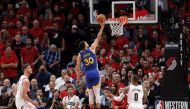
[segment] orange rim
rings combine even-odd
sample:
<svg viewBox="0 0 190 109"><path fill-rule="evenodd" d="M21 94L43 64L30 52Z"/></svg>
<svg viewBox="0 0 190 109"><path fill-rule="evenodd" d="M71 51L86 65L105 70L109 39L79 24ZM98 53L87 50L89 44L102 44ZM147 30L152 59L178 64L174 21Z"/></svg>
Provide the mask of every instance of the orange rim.
<svg viewBox="0 0 190 109"><path fill-rule="evenodd" d="M115 21L120 23L121 24L126 24L128 20L128 18L126 17L122 17L118 18L108 18L108 21Z"/></svg>

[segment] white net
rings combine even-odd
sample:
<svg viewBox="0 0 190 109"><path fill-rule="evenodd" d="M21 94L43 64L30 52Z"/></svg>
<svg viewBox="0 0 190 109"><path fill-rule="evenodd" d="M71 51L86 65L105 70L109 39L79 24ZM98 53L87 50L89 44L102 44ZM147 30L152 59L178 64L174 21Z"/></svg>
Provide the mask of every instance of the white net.
<svg viewBox="0 0 190 109"><path fill-rule="evenodd" d="M124 34L123 31L123 26L127 21L127 19L125 18L110 18L112 19L108 19L108 23L110 24L110 27L112 31L111 35L114 36L120 36Z"/></svg>

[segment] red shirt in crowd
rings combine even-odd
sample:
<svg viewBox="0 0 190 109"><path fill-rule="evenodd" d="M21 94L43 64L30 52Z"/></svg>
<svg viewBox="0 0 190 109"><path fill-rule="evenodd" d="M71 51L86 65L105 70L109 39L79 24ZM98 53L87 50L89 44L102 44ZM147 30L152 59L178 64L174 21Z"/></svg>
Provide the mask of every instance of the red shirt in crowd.
<svg viewBox="0 0 190 109"><path fill-rule="evenodd" d="M116 49L119 50L123 50L123 47L124 45L129 43L129 41L127 37L125 36L121 37L117 37L116 40Z"/></svg>
<svg viewBox="0 0 190 109"><path fill-rule="evenodd" d="M131 55L131 60L130 61L133 67L134 66L135 66L139 59L137 55L133 55L132 57Z"/></svg>
<svg viewBox="0 0 190 109"><path fill-rule="evenodd" d="M31 47L29 48L25 47L21 49L21 53L20 54L23 60L23 64L30 63L28 64L32 64L39 56L39 53L37 49L35 47Z"/></svg>
<svg viewBox="0 0 190 109"><path fill-rule="evenodd" d="M162 54L161 55L161 50L158 50L154 49L151 54L153 58L158 59Z"/></svg>
<svg viewBox="0 0 190 109"><path fill-rule="evenodd" d="M112 104L112 108L116 109L115 108L117 107L117 109L126 109L128 102L127 104L128 99L127 101L127 96L125 96L122 101L118 102L118 101L113 100Z"/></svg>
<svg viewBox="0 0 190 109"><path fill-rule="evenodd" d="M11 55L12 56L8 57L5 55L4 54L1 58L1 64L6 64L15 63L13 64L17 63L18 65L18 60L16 55L12 52L11 51ZM17 70L18 69L14 68L9 67L11 68L2 68L3 71L6 78L12 78L17 76Z"/></svg>
<svg viewBox="0 0 190 109"><path fill-rule="evenodd" d="M53 26L53 20L44 20L43 22L43 26L44 30L46 30Z"/></svg>
<svg viewBox="0 0 190 109"><path fill-rule="evenodd" d="M152 68L143 68L144 74L147 75L148 73L152 73L153 72Z"/></svg>
<svg viewBox="0 0 190 109"><path fill-rule="evenodd" d="M4 21L8 21L6 22L16 24L16 22L19 20L16 18L12 18L6 17L2 20Z"/></svg>
<svg viewBox="0 0 190 109"><path fill-rule="evenodd" d="M29 33L33 36L35 37L33 38L38 38L39 43L41 43L42 40L44 35L44 32L42 28L31 28L30 30L29 28Z"/></svg>
<svg viewBox="0 0 190 109"><path fill-rule="evenodd" d="M30 8L26 7L20 7L17 12L17 15L27 16L27 14L32 14L32 10Z"/></svg>

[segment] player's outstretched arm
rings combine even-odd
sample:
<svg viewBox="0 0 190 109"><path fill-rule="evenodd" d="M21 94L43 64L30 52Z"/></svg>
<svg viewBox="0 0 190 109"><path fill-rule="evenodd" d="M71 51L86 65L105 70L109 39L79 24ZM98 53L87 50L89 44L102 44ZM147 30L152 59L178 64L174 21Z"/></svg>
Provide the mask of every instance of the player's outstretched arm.
<svg viewBox="0 0 190 109"><path fill-rule="evenodd" d="M93 42L91 46L91 50L94 50L95 52L96 47L97 47L100 40L102 36L103 30L104 30L105 22L100 22L100 27L101 27L94 42Z"/></svg>
<svg viewBox="0 0 190 109"><path fill-rule="evenodd" d="M122 101L125 96L129 90L129 85L127 88L126 86L123 90L123 91L118 97L114 96L113 98L114 100L119 102Z"/></svg>
<svg viewBox="0 0 190 109"><path fill-rule="evenodd" d="M81 69L80 71L81 65L81 61L80 54L78 54L76 66L76 70L77 78L77 83L81 82L80 81L80 75Z"/></svg>
<svg viewBox="0 0 190 109"><path fill-rule="evenodd" d="M118 96L114 96L114 95L110 93L109 95L108 93L108 97L112 98L114 100L119 102L122 101L125 96L129 90L129 87L125 87L123 90L123 92Z"/></svg>

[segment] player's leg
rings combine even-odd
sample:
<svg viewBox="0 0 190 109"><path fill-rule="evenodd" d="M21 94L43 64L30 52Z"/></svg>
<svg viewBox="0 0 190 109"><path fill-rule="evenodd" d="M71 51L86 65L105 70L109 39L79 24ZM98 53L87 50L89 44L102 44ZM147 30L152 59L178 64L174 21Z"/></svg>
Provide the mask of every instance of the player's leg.
<svg viewBox="0 0 190 109"><path fill-rule="evenodd" d="M15 100L15 104L17 109L22 109L22 107L24 103L25 102L17 98Z"/></svg>
<svg viewBox="0 0 190 109"><path fill-rule="evenodd" d="M94 107L94 93L92 87L92 82L90 78L86 75L86 83L87 89L89 96L89 104L91 109L95 108Z"/></svg>
<svg viewBox="0 0 190 109"><path fill-rule="evenodd" d="M101 100L100 99L100 88L101 86L100 77L98 77L94 79L93 86L93 90L96 100L96 108L99 109L100 109Z"/></svg>
<svg viewBox="0 0 190 109"><path fill-rule="evenodd" d="M30 102L25 102L23 106L23 109L36 109L36 107Z"/></svg>
<svg viewBox="0 0 190 109"><path fill-rule="evenodd" d="M88 90L89 98L89 104L91 109L94 109L95 105L94 104L94 93L92 88L88 89L90 88L86 89Z"/></svg>

